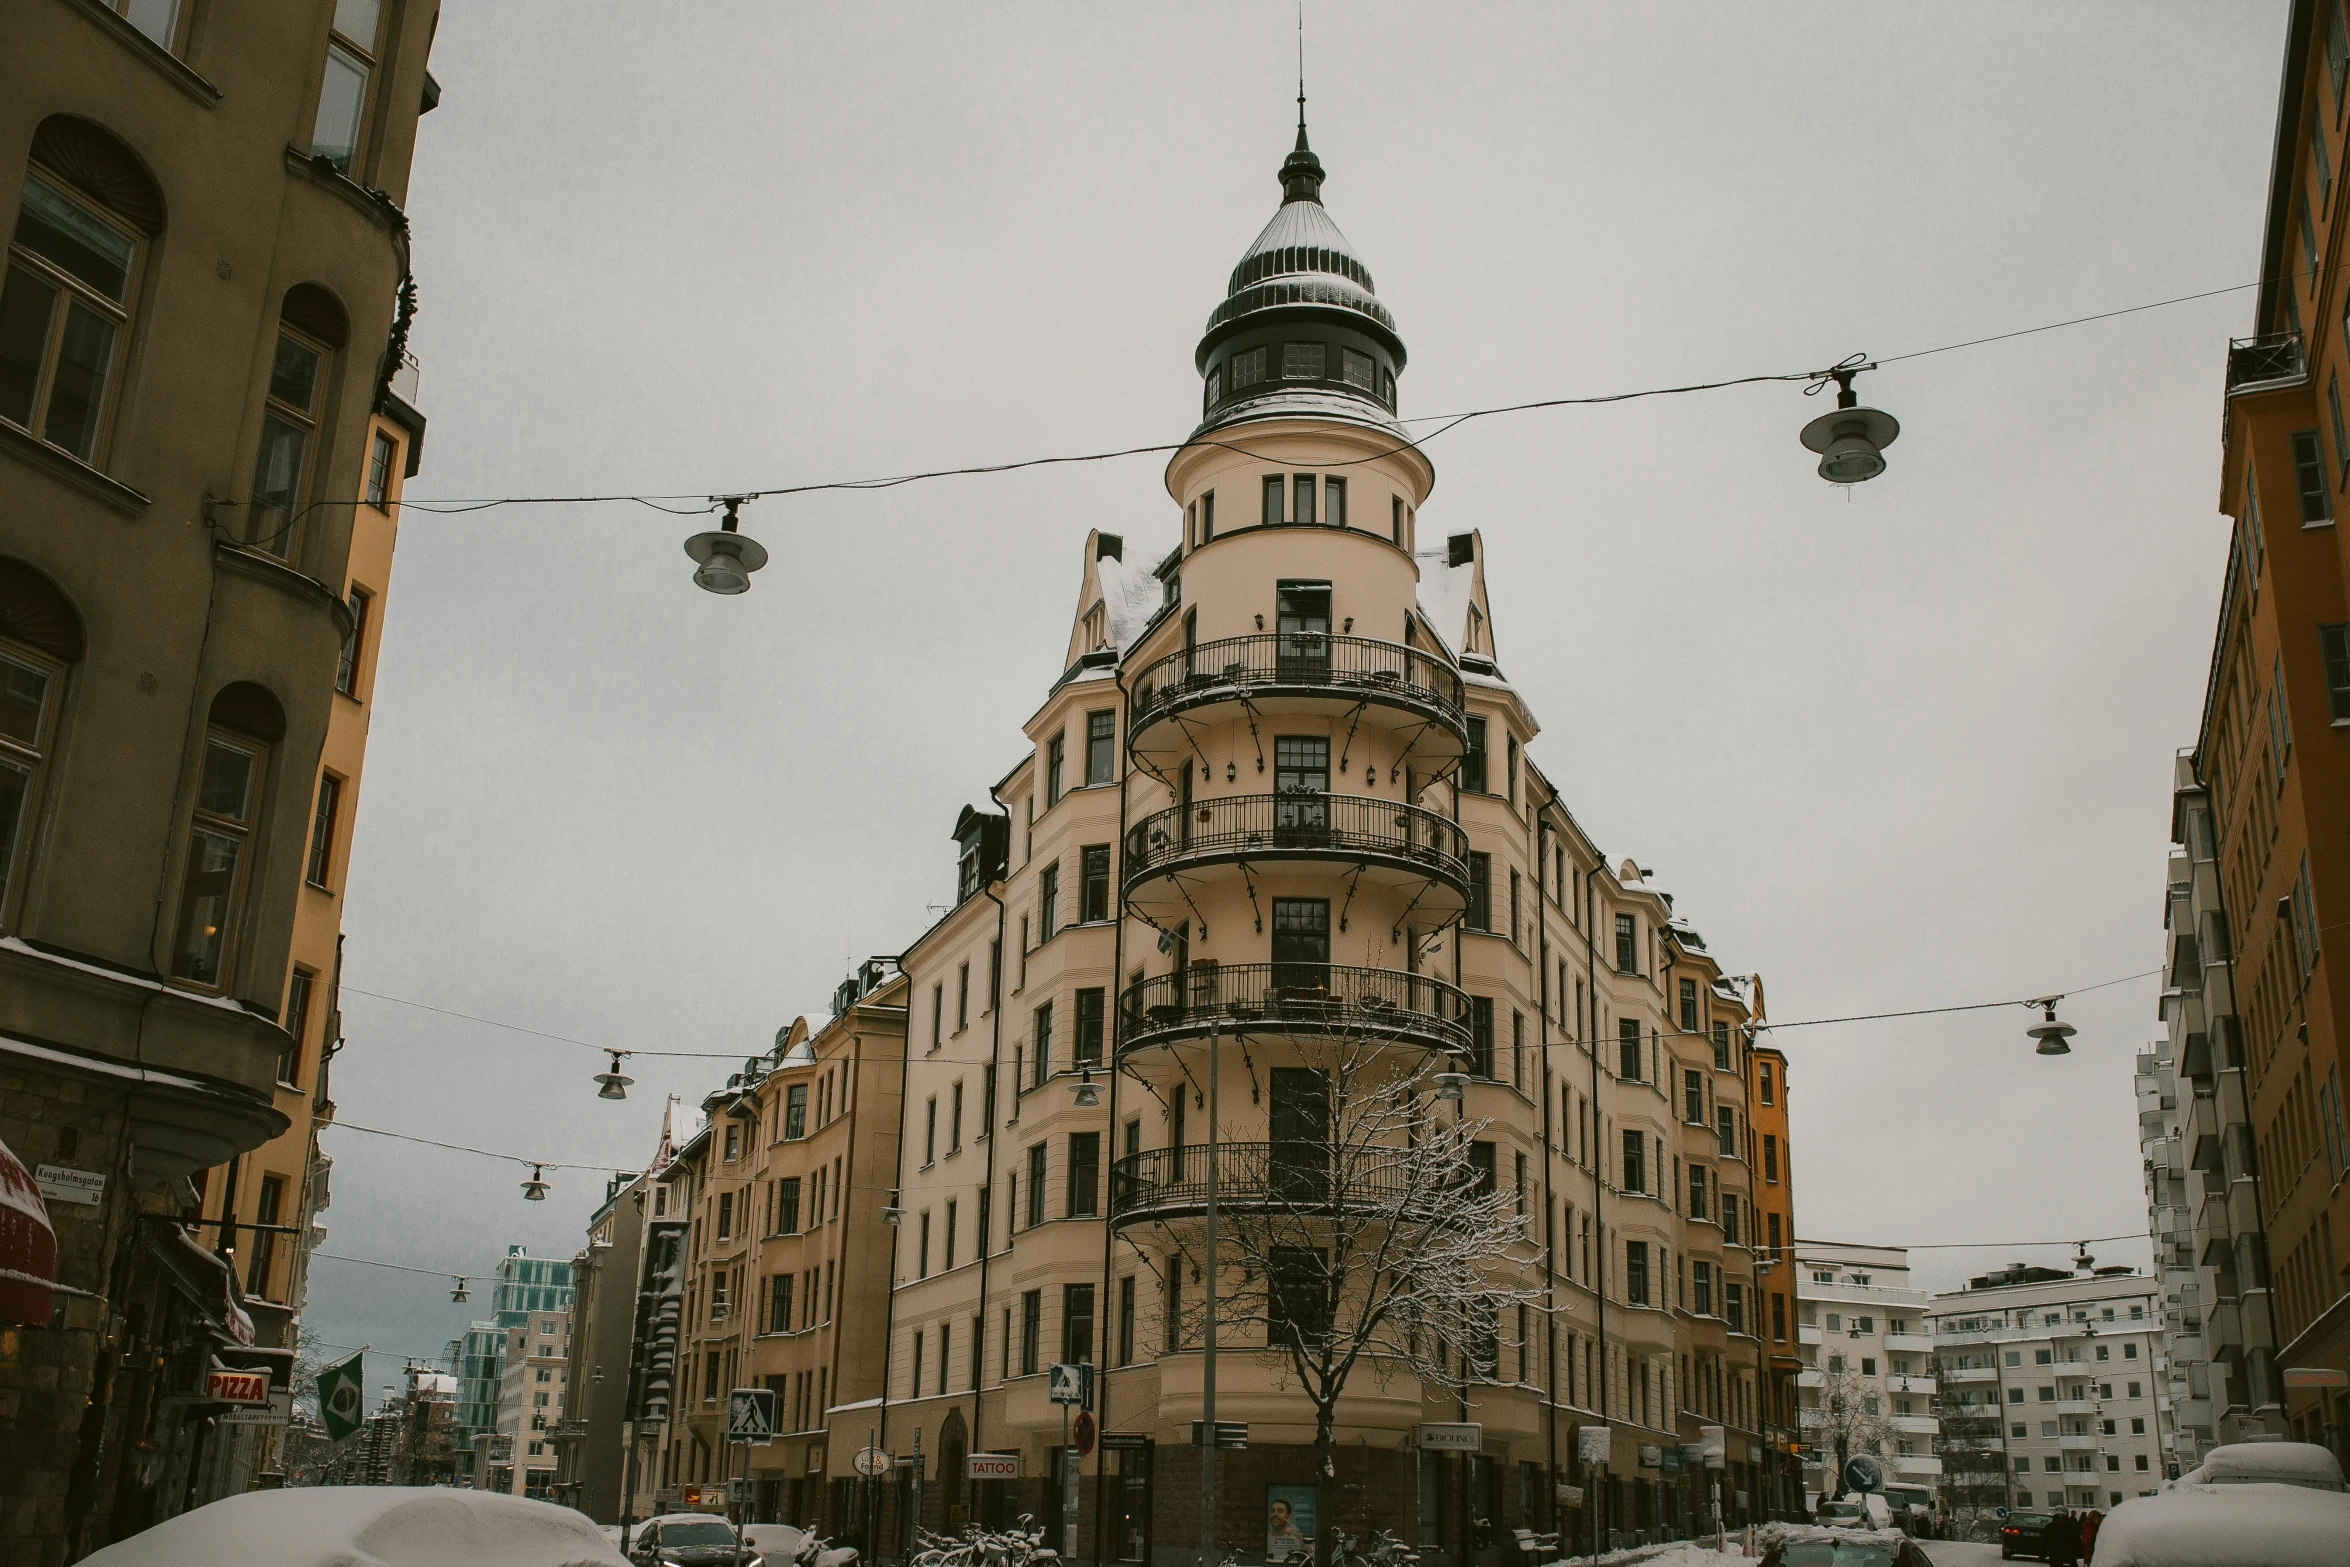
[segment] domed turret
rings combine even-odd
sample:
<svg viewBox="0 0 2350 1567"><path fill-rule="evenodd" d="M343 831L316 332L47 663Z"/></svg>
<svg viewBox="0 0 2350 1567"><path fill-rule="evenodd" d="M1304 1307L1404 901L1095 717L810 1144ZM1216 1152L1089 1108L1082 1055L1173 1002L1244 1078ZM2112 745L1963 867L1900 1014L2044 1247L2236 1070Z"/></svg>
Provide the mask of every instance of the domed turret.
<svg viewBox="0 0 2350 1567"><path fill-rule="evenodd" d="M1301 96L1297 143L1279 170L1284 202L1231 272L1227 297L1212 313L1195 357L1206 384L1201 431L1244 421L1301 414L1345 418L1395 429L1396 379L1407 357L1392 316L1376 296L1371 275L1320 200L1324 169L1308 143Z"/></svg>

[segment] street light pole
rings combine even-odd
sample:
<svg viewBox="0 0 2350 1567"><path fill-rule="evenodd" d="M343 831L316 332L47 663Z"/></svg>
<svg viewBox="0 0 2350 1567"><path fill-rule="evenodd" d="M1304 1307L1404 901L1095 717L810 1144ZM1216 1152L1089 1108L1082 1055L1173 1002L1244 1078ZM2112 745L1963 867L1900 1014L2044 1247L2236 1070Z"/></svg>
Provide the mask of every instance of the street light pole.
<svg viewBox="0 0 2350 1567"><path fill-rule="evenodd" d="M1220 1057L1220 1028L1211 1028L1208 1075L1205 1195L1206 1221L1204 1270L1206 1315L1204 1333L1202 1426L1202 1506L1200 1567L1216 1567L1214 1560L1217 1342L1216 1318L1218 1226L1217 1222L1218 1068Z"/></svg>

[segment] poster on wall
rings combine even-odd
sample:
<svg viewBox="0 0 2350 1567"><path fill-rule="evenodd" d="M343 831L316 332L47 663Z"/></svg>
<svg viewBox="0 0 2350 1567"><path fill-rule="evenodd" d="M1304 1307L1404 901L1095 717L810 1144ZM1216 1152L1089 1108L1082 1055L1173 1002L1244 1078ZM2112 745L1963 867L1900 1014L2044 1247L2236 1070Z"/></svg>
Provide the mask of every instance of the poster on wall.
<svg viewBox="0 0 2350 1567"><path fill-rule="evenodd" d="M1311 1556L1310 1542L1315 1531L1315 1489L1309 1485L1267 1485L1267 1533L1266 1558L1268 1563L1303 1561Z"/></svg>

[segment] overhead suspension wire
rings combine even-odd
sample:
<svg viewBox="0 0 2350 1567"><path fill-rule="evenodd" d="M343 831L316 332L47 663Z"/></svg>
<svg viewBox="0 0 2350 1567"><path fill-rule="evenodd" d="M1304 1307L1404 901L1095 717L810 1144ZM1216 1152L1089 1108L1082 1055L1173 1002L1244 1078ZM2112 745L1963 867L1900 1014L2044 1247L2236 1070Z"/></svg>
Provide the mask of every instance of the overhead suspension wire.
<svg viewBox="0 0 2350 1567"><path fill-rule="evenodd" d="M2222 296L2300 278L2304 271L2270 277L1887 356L1854 355L1828 369L1768 373L1597 394L1540 399L1399 420L1399 424L1434 423L1437 428L1365 457L1303 466L1335 468L1359 465L1420 448L1461 425L1480 418L1570 406L1593 406L1766 384L1801 382L1815 390L1839 376L1900 362L1994 344ZM1253 457L1260 453L1213 438L1152 443L1102 450L933 469L877 477L774 486L707 495L686 492L508 496L396 501L394 506L444 516L507 506L630 503L681 516L706 515L734 502L820 493L881 490L938 479L987 476L1044 467L1079 465L1176 452L1194 446L1216 447ZM308 504L302 514L319 507L370 504L358 499L322 499ZM207 508L250 506L250 501L212 500ZM271 539L289 534L296 518Z"/></svg>

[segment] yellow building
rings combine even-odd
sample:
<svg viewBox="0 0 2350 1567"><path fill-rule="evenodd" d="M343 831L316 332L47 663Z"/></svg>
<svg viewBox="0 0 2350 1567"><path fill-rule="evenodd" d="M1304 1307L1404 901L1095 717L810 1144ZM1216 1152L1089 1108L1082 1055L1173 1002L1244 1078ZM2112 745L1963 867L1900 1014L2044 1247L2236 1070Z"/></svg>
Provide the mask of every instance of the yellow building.
<svg viewBox="0 0 2350 1567"><path fill-rule="evenodd" d="M1153 561L1101 531L1087 537L1064 669L1025 726L1026 755L959 824L956 905L900 955L907 1005L906 1115L885 1400L870 1424L896 1462L879 1549L905 1536L918 1478L930 1524L1032 1511L1060 1531L1062 1411L1047 1399L1050 1364L1093 1364L1101 1444L1085 1461L1075 1554L1109 1560L1187 1559L1199 1542L1205 1353L1195 1329L1210 1118L1221 1213L1274 1203L1325 1151L1335 1050L1370 1037L1408 1070L1460 1069L1482 1178L1518 1191L1529 1237L1506 1266L1537 1298L1504 1315L1484 1362L1439 1385L1377 1366L1354 1377L1339 1407L1336 1521L1497 1563L1519 1524L1628 1537L1690 1529L1712 1498L1695 1456L1703 1427L1726 1427L1722 1507L1733 1523L1761 1514L1760 1329L1747 1043L1760 986L1725 974L1652 876L1608 861L1525 753L1539 725L1501 666L1478 533L1421 531L1435 473L1393 417L1404 347L1366 269L1319 201L1322 171L1301 130L1278 212L1237 266L1198 351L1205 419L1165 473L1180 538ZM1216 1545L1273 1550L1312 1492L1314 1420L1257 1322L1222 1328L1214 1418L1248 1424L1248 1449L1218 1457ZM1578 1460L1580 1431L1613 1430L1604 1474ZM834 1420L833 1473L867 1437Z"/></svg>

